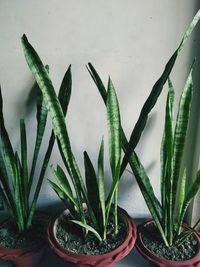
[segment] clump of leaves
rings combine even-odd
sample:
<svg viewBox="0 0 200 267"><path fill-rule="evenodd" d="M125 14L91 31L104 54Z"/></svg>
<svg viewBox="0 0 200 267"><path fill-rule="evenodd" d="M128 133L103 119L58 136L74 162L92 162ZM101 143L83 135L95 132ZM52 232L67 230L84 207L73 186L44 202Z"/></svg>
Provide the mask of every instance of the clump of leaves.
<svg viewBox="0 0 200 267"><path fill-rule="evenodd" d="M45 130L48 111L43 97L36 83L33 88L38 91L37 102L37 112L36 116L37 120L37 130L34 151L30 172L29 174L29 169L27 157L27 146L26 127L24 119L20 119L20 125L21 157L19 157L18 151L14 152L8 133L4 124L3 107L3 101L1 91L0 87L0 191L5 207L16 224L17 228L20 233L24 232L31 228L34 214L35 213L36 205L44 177L49 161L55 140L55 136L52 130L48 146L37 182L35 189L33 189L33 182L37 161L41 146ZM71 69L69 67L63 79L60 89L58 98L60 101L64 114L66 114L67 108L67 104L71 89ZM34 191L33 198L30 198L31 189Z"/></svg>
<svg viewBox="0 0 200 267"><path fill-rule="evenodd" d="M185 88L181 97L176 125L174 134L172 128L172 115L174 91L169 77L178 56L184 45L193 31L200 18L200 11L198 11L186 32L178 47L167 63L161 76L154 85L150 94L143 106L139 117L128 141L122 127L121 130L122 146L125 154L122 161L120 175L122 175L128 163L129 164L142 193L150 212L166 246L170 246L175 243L180 244L188 237L199 224L200 220L198 220L191 231L181 232L181 227L185 213L189 204L196 194L199 189L200 179L200 173L198 170L195 182L191 186L187 194L185 189L186 177L184 173L181 183L180 192L178 189L181 162L189 117L190 105L193 90L192 77L192 70L190 73ZM156 196L143 166L134 150L137 145L148 118L148 115L155 104L167 80L169 84L169 90L166 111L165 126L161 151L161 200L161 204ZM95 83L100 94L106 106L107 93L106 89L102 81L97 72L91 63L88 63L88 70ZM174 227L176 221L175 202L177 197L179 201L178 228Z"/></svg>
<svg viewBox="0 0 200 267"><path fill-rule="evenodd" d="M77 164L73 153L68 135L67 128L61 107L48 73L37 54L26 38L26 36L22 36L22 42L27 62L43 94L44 99L51 116L54 133L57 138L60 152L64 163L71 180L72 186L70 185L69 180L60 166L53 170L57 183L49 181L52 187L65 204L75 219L71 221L77 224L84 228L86 232L90 231L101 241L102 239L106 240L106 231L110 215L112 210L111 205L114 197L114 207L113 211L115 220L115 233L118 234L118 208L117 204L118 196L118 187L121 162L121 139L120 130L121 126L120 121L119 106L115 90L110 78L108 84L107 114L109 141L109 145L110 163L112 175L112 184L107 199L105 195L104 158L104 145L103 140L101 143L98 160L98 173L96 173L88 154L84 151L85 177L85 183ZM86 204L89 219L87 221L83 205L83 204L84 202Z"/></svg>

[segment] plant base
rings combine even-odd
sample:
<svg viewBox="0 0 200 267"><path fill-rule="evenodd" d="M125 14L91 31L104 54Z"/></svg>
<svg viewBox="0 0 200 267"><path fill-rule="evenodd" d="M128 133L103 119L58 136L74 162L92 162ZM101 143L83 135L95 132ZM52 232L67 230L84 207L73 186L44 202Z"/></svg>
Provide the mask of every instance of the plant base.
<svg viewBox="0 0 200 267"><path fill-rule="evenodd" d="M136 247L140 254L148 261L155 266L164 267L199 267L200 265L200 237L198 234L194 233L194 236L198 243L198 250L195 256L190 259L181 261L178 261L170 260L160 257L152 252L151 250L146 247L143 241L142 236L142 228L143 230L145 224L152 224L153 222L154 221L150 221L138 226L138 236L137 240ZM184 228L189 229L189 226L183 224Z"/></svg>
<svg viewBox="0 0 200 267"><path fill-rule="evenodd" d="M40 261L46 249L46 238L43 238L43 239L36 243L24 248L16 248L0 247L0 258L3 260L12 262L12 264L16 267L36 267L38 262ZM4 228L4 225L9 225L9 220L6 220L0 224L0 228ZM46 224L48 224L49 218L50 217L45 214L40 215L42 216L46 216Z"/></svg>
<svg viewBox="0 0 200 267"><path fill-rule="evenodd" d="M108 253L103 254L99 255L86 255L82 254L74 253L62 247L59 243L55 236L56 230L56 223L57 219L52 220L49 225L48 232L48 240L51 247L57 255L61 257L65 261L73 263L80 267L112 267L115 263L119 261L127 255L133 247L135 243L136 239L136 227L132 220L129 216L124 210L120 209L119 210L120 214L122 215L127 223L127 236L125 240L119 247Z"/></svg>

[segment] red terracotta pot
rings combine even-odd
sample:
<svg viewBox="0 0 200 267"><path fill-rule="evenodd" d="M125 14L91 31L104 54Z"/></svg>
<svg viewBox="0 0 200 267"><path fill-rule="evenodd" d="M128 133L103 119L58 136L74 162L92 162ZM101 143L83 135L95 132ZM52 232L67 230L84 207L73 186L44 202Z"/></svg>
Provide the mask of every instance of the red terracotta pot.
<svg viewBox="0 0 200 267"><path fill-rule="evenodd" d="M31 247L20 249L14 249L4 248L0 247L0 258L7 261L11 261L15 267L36 267L38 262L39 262L43 255L45 251L47 244L46 245L46 240L45 240ZM0 225L1 226L6 223L7 223L8 220L4 220Z"/></svg>
<svg viewBox="0 0 200 267"><path fill-rule="evenodd" d="M151 263L156 266L163 267L200 267L200 236L198 233L194 233L194 235L196 239L198 242L199 249L196 255L192 258L188 260L180 261L178 261L168 260L160 257L155 254L146 247L142 240L141 233L143 224L151 223L153 222L152 220L147 222L146 222L138 226L138 235L136 245L136 247L139 252L145 259ZM184 228L189 229L191 228L188 225L184 224Z"/></svg>
<svg viewBox="0 0 200 267"><path fill-rule="evenodd" d="M119 261L127 255L133 247L135 243L136 239L137 230L136 227L131 218L124 210L120 208L119 210L121 215L123 216L127 223L128 228L128 232L126 240L117 248L111 252L105 254L99 255L86 255L74 253L62 247L61 246L58 242L55 235L56 230L56 226L55 226L57 219L52 220L49 225L48 232L48 240L51 247L57 255L61 257L65 261L73 263L80 267L93 267L91 266L100 267L112 267L115 263Z"/></svg>

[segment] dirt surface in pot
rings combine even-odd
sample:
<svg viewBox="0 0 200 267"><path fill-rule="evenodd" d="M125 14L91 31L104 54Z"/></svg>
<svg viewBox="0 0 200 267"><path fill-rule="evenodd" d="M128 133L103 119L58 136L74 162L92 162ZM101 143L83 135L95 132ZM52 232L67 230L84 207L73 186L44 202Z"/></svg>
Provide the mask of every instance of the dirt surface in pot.
<svg viewBox="0 0 200 267"><path fill-rule="evenodd" d="M31 247L36 245L42 241L46 239L46 231L48 223L48 217L45 215L42 214L35 216L31 229L23 233L19 233L15 224L11 221L6 222L3 226L0 226L0 247L4 248L17 249L21 249Z"/></svg>
<svg viewBox="0 0 200 267"><path fill-rule="evenodd" d="M180 261L187 260L195 256L199 249L198 247L198 243L194 236L193 235L187 238L180 246L176 246L174 245L170 247L166 247L157 229L153 223L149 224L145 224L141 230L141 234L143 242L147 248L151 251L156 255L162 258L164 258L168 260Z"/></svg>
<svg viewBox="0 0 200 267"><path fill-rule="evenodd" d="M72 218L68 215L67 218L61 218L59 219L56 231L56 236L59 243L62 247L71 251L75 253L89 255L98 255L108 253L112 251L118 247L123 243L127 236L127 224L123 219L119 217L119 231L117 235L115 235L114 230L114 224L113 219L109 221L107 229L107 240L100 242L93 234L89 233L85 238L80 227L67 221Z"/></svg>

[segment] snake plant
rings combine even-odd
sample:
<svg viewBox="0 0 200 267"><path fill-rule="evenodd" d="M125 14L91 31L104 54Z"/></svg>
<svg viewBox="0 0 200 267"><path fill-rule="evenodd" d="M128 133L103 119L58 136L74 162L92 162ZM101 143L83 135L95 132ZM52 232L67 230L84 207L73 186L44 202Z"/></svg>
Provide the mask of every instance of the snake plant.
<svg viewBox="0 0 200 267"><path fill-rule="evenodd" d="M0 87L0 191L5 207L9 213L13 221L16 223L18 231L21 233L25 232L31 228L34 214L35 214L36 205L46 170L48 165L55 139L54 133L52 131L47 150L43 162L39 176L37 180L35 189L33 193L33 197L31 199L31 190L33 190L33 182L36 165L42 142L46 125L47 116L48 112L42 95L36 83L33 88L38 92L37 99L37 112L36 116L37 120L37 128L35 144L31 167L29 172L27 156L27 146L26 127L24 119L20 119L20 134L21 152L20 150L21 157L19 157L18 151L14 152L8 133L4 124L3 107L3 101ZM66 114L71 88L71 71L69 67L63 79L59 93L59 99L64 113Z"/></svg>
<svg viewBox="0 0 200 267"><path fill-rule="evenodd" d="M122 128L121 127L122 145L124 152L124 156L122 161L120 175L122 175L128 163L129 163L136 180L138 184L155 223L166 246L170 246L175 243L181 244L187 236L191 234L193 230L181 234L181 227L185 213L189 204L194 197L198 190L200 185L200 171L197 172L196 179L187 193L185 188L186 178L186 173L184 173L183 178L180 179L180 172L181 162L186 134L187 126L189 118L190 104L192 96L192 69L187 80L185 88L181 97L176 125L174 134L172 128L172 115L174 92L172 83L169 77L178 56L184 45L198 22L200 18L200 11L198 11L186 32L178 47L167 63L162 74L153 87L148 98L143 106L138 120L131 134L130 140L128 141ZM149 178L136 153L134 150L137 145L148 118L148 115L155 104L167 80L169 85L169 90L166 108L165 126L161 150L161 202L159 201L154 192ZM106 105L107 91L99 75L91 63L89 63L87 68L96 85L99 92ZM177 215L175 211L176 198L178 198L179 206L179 214ZM193 227L193 229L199 225L200 221L199 219ZM180 190L177 188L180 180ZM178 222L177 227L174 227L175 222ZM178 215L178 221L175 220Z"/></svg>
<svg viewBox="0 0 200 267"><path fill-rule="evenodd" d="M110 163L112 176L112 184L108 196L105 196L104 154L104 144L103 139L100 146L98 160L98 173L95 172L95 169L86 151L84 153L85 177L85 183L73 154L63 113L57 96L47 71L45 67L34 49L28 41L25 35L21 38L27 62L42 92L46 106L51 116L54 133L57 138L59 149L65 166L71 181L71 184L68 177L59 165L52 170L57 182L49 181L50 184L59 197L70 211L73 218L70 222L77 224L83 228L85 232L91 232L101 241L106 240L107 228L111 212L114 212L115 229L115 233L118 234L118 220L117 197L118 186L121 163L121 142L120 127L121 129L119 107L115 90L111 80L109 78L108 87L107 110L108 131ZM87 207L87 217L83 206L84 202ZM115 195L115 204L112 209L112 202Z"/></svg>

